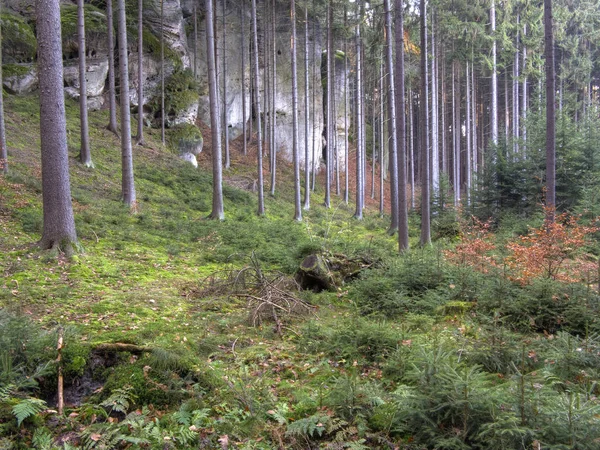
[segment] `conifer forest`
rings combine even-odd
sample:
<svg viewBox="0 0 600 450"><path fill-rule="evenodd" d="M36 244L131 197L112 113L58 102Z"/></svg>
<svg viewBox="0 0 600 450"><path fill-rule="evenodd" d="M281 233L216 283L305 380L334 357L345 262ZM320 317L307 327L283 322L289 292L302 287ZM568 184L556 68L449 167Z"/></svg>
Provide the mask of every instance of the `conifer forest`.
<svg viewBox="0 0 600 450"><path fill-rule="evenodd" d="M0 0L0 450L272 449L491 450L600 450L600 0L111 0Z"/></svg>

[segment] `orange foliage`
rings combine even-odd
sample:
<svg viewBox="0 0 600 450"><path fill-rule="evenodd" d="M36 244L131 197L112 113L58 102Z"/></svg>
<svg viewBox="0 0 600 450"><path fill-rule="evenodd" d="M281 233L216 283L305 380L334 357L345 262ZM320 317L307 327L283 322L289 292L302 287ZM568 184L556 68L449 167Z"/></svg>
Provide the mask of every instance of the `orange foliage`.
<svg viewBox="0 0 600 450"><path fill-rule="evenodd" d="M472 216L473 223L465 228L461 233L461 242L452 250L445 251L445 255L448 260L454 264L467 265L482 273L487 273L493 267L497 267L497 264L491 253L496 247L493 241L493 235L490 230L490 221L483 222Z"/></svg>
<svg viewBox="0 0 600 450"><path fill-rule="evenodd" d="M587 277L583 274L589 274L591 264L595 273L597 262L590 262L588 255L581 252L581 248L586 244L588 235L598 230L597 227L580 225L578 216L570 216L564 213L556 217L553 223L548 222L540 228L531 228L527 236L522 236L515 241L507 244L509 252L507 263L512 272L512 278L522 284L526 284L536 277L544 277L567 282L582 281Z"/></svg>

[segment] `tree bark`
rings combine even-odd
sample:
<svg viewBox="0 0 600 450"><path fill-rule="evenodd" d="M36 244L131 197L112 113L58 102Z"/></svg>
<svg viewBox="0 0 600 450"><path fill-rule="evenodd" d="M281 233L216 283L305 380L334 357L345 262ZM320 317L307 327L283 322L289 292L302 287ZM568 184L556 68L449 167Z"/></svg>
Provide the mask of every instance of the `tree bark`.
<svg viewBox="0 0 600 450"><path fill-rule="evenodd" d="M357 94L356 109L356 121L357 125L356 142L357 142L356 149L356 208L354 216L357 220L362 220L363 216L364 200L364 189L362 169L363 168L362 155L363 131L362 110L363 108L361 90L362 78L362 50L361 27L361 19L355 27L356 51L356 90ZM361 0L357 0L356 4L362 19L362 13Z"/></svg>
<svg viewBox="0 0 600 450"><path fill-rule="evenodd" d="M332 162L332 147L333 143L332 134L333 123L332 116L332 85L331 81L332 63L332 24L333 10L331 4L331 0L327 0L327 45L326 64L327 68L326 73L326 112L327 116L326 121L326 156L325 192L324 203L326 208L330 208L331 184Z"/></svg>
<svg viewBox="0 0 600 450"><path fill-rule="evenodd" d="M226 0L222 0L222 64L223 72L222 76L223 84L223 138L225 154L225 161L224 163L225 169L229 169L231 164L230 152L229 147L228 126L229 118L228 113L227 90L227 67L226 22Z"/></svg>
<svg viewBox="0 0 600 450"><path fill-rule="evenodd" d="M125 0L117 0L118 16L118 39L119 55L120 77L120 90L121 124L122 128L121 139L122 173L122 201L134 211L136 207L136 193L134 183L133 162L132 153L131 136L129 80L128 57L127 31L126 22Z"/></svg>
<svg viewBox="0 0 600 450"><path fill-rule="evenodd" d="M8 174L8 156L6 140L5 124L4 113L4 108L3 89L0 88L0 169L5 175ZM2 38L1 23L0 25L0 87L4 86L3 85L2 60ZM0 5L0 13L2 9L2 5Z"/></svg>
<svg viewBox="0 0 600 450"><path fill-rule="evenodd" d="M431 245L430 217L430 163L429 150L427 145L428 129L428 90L427 35L426 5L425 0L420 0L421 67L420 123L419 125L420 131L421 182L421 231L420 242L421 246Z"/></svg>
<svg viewBox="0 0 600 450"><path fill-rule="evenodd" d="M78 47L80 95L79 101L80 109L80 151L79 160L85 167L93 168L94 166L91 156L89 137L88 112L87 103L86 59L85 29L84 8L84 4L83 0L77 0L78 24L77 23L78 33Z"/></svg>
<svg viewBox="0 0 600 450"><path fill-rule="evenodd" d="M214 41L214 26L213 7L212 0L205 0L207 53L207 63L211 126L212 154L213 176L213 192L212 211L208 218L220 220L224 220L224 213L222 189L222 166L221 141L219 105L217 90L216 63Z"/></svg>
<svg viewBox="0 0 600 450"><path fill-rule="evenodd" d="M439 159L439 139L438 116L438 86L437 61L437 51L435 37L435 17L431 26L431 51L432 55L431 68L431 110L432 108L431 117L431 178L432 190L434 198L439 196L440 182L440 174L439 170L440 164ZM431 17L434 17L433 12Z"/></svg>
<svg viewBox="0 0 600 450"><path fill-rule="evenodd" d="M72 252L77 239L71 199L66 127L66 116L64 100L60 7L59 0L35 0L38 47L38 72L45 75L39 79L40 91L40 128L41 150L43 217L43 232L40 245L43 249L55 248L68 252Z"/></svg>
<svg viewBox="0 0 600 450"><path fill-rule="evenodd" d="M164 0L160 0L161 2L160 13L160 44L161 54L160 58L161 86L161 139L163 146L165 143L165 73L164 50Z"/></svg>
<svg viewBox="0 0 600 450"><path fill-rule="evenodd" d="M116 112L117 107L116 102L115 71L114 44L114 30L113 17L112 0L106 0L107 10L107 17L108 25L107 25L109 70L108 76L109 82L109 90L108 94L109 100L109 123L106 128L118 137L117 117Z"/></svg>
<svg viewBox="0 0 600 450"><path fill-rule="evenodd" d="M138 119L137 136L136 140L138 145L145 145L143 134L144 117L143 116L144 93L143 84L143 10L143 0L138 0Z"/></svg>
<svg viewBox="0 0 600 450"><path fill-rule="evenodd" d="M252 0L252 18L253 36L254 58L254 66L253 73L254 79L255 107L256 111L257 133L258 146L257 155L258 183L258 208L257 212L260 217L265 214L264 206L263 178L262 157L262 150L261 117L260 101L261 103L259 88L260 84L259 75L258 42L256 0Z"/></svg>
<svg viewBox="0 0 600 450"><path fill-rule="evenodd" d="M290 12L292 28L290 47L291 54L292 88L292 107L293 123L292 127L293 131L293 152L294 188L294 199L295 209L294 218L297 222L302 220L300 178L298 133L298 94L297 71L296 33L296 21L295 0L291 0L290 5Z"/></svg>
<svg viewBox="0 0 600 450"><path fill-rule="evenodd" d="M546 194L545 192L546 220L547 223L553 223L555 219L555 209L556 207L555 198L556 158L555 143L555 79L554 56L553 19L552 4L552 0L544 0L544 30L545 52L546 92Z"/></svg>
<svg viewBox="0 0 600 450"><path fill-rule="evenodd" d="M392 28L392 17L390 4L390 0L384 0L385 20L385 58L387 74L388 109L389 119L388 131L389 153L390 189L391 211L391 221L388 233L395 233L398 229L398 223L399 219L398 210L398 176L399 172L398 163L398 145L396 109L398 105L396 98L396 84L394 70L394 66L392 42L393 37Z"/></svg>
<svg viewBox="0 0 600 450"><path fill-rule="evenodd" d="M276 20L275 0L273 0L273 3L271 11L271 51L270 53L272 69L271 100L271 112L270 116L271 124L271 144L270 148L271 152L271 180L270 178L271 188L270 193L273 197L275 194L276 181L277 161L277 141L276 137L277 125L277 106L276 101L278 84L277 83L277 69L276 65L277 61L276 57L277 53L277 43L275 22Z"/></svg>
<svg viewBox="0 0 600 450"><path fill-rule="evenodd" d="M304 80L305 86L304 95L304 109L305 113L304 120L304 138L305 147L304 151L305 155L304 160L304 171L305 179L304 202L303 207L306 211L310 209L310 176L309 153L309 121L310 117L309 108L309 42L308 19L308 4L306 2L304 12Z"/></svg>
<svg viewBox="0 0 600 450"><path fill-rule="evenodd" d="M245 76L246 72L246 66L245 64L246 60L245 23L245 5L243 0L242 0L240 9L241 23L241 30L240 34L241 38L241 82L242 104L242 125L243 147L243 154L247 156L247 140L246 101L246 80Z"/></svg>
<svg viewBox="0 0 600 450"><path fill-rule="evenodd" d="M492 40L492 63L491 86L491 96L492 94L490 115L491 125L491 140L494 145L498 145L498 98L497 75L497 43L495 35L496 29L496 19L495 0L491 0L490 12L490 16Z"/></svg>
<svg viewBox="0 0 600 450"><path fill-rule="evenodd" d="M406 189L407 180L406 163L406 124L404 110L405 112L405 84L404 80L405 76L404 63L404 28L403 5L402 0L395 0L395 28L396 58L395 62L396 70L395 82L396 116L398 139L398 235L399 250L402 252L409 248L408 219L408 215Z"/></svg>

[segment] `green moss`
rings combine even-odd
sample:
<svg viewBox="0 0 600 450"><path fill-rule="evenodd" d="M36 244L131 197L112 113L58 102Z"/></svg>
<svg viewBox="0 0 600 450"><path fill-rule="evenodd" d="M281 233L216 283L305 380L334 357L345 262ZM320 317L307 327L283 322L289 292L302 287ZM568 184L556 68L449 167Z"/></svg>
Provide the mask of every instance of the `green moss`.
<svg viewBox="0 0 600 450"><path fill-rule="evenodd" d="M92 33L107 33L107 22L105 13L96 7L89 5L84 5L84 18L85 22L86 38ZM66 4L61 7L61 28L63 41L73 40L77 40L77 6L75 5Z"/></svg>
<svg viewBox="0 0 600 450"><path fill-rule="evenodd" d="M176 70L165 82L165 109L167 113L167 117L174 116L179 112L184 110L194 103L198 101L199 95L199 86L190 69L184 70ZM156 96L151 103L153 110L160 111L160 96Z"/></svg>
<svg viewBox="0 0 600 450"><path fill-rule="evenodd" d="M21 17L11 13L1 13L0 17L2 29L2 47L3 57L5 61L14 62L27 62L32 61L35 55L37 47L37 40L31 26Z"/></svg>
<svg viewBox="0 0 600 450"><path fill-rule="evenodd" d="M194 147L195 148L203 142L202 134L200 130L196 125L188 124L187 123L178 125L170 129L167 136L168 147L175 152L193 152Z"/></svg>
<svg viewBox="0 0 600 450"><path fill-rule="evenodd" d="M31 71L31 66L26 65L14 64L4 64L2 67L2 73L3 77L21 76L25 75Z"/></svg>

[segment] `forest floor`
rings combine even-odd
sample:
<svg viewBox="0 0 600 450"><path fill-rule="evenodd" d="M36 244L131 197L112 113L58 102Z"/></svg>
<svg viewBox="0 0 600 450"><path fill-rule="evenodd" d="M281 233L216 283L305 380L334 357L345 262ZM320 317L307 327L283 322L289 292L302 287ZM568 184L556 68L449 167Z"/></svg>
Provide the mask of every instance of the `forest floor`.
<svg viewBox="0 0 600 450"><path fill-rule="evenodd" d="M106 110L89 115L94 170L77 164L79 133L76 103L67 102L72 194L81 252L74 257L38 250L42 224L37 98L8 96L5 101L10 176L0 178L0 433L0 448L241 448L245 449L380 448L535 448L535 442L573 448L598 448L600 406L596 398L600 349L597 327L598 294L586 285L535 284L526 288L499 276L489 277L466 266L451 266L445 260L445 251L454 248L458 236L437 240L433 247L398 255L396 239L386 233L390 218L379 217L379 200L368 197L364 221L353 220L354 208L333 195L333 208L323 208L322 174L302 222L293 221L291 166L280 162L276 195L271 197L265 184L266 216L256 216L255 147L244 157L239 139L231 143L232 167L224 172L225 221L206 220L211 208L210 133L203 127L205 147L196 170L160 144L160 131L146 129L146 147L133 147L138 206L134 215L120 201L120 158L118 138L106 130ZM318 253L331 264L332 288L319 292L297 290L293 277L305 256ZM55 413L59 365L64 376L65 414ZM345 278L339 266L358 262L369 269ZM411 243L418 240L418 217L411 215ZM60 363L56 363L58 334L65 333Z"/></svg>

